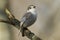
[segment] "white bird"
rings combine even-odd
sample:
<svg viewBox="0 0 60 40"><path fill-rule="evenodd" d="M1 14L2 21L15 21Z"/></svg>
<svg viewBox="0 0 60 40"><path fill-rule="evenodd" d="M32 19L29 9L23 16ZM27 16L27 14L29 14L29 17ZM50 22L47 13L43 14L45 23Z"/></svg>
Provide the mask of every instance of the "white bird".
<svg viewBox="0 0 60 40"><path fill-rule="evenodd" d="M36 7L37 6L31 5L30 5L27 10L26 14L22 17L21 21L22 25L21 28L22 36L24 36L24 30L28 27L35 23L35 22L37 18ZM22 22L23 22L23 23L22 24Z"/></svg>

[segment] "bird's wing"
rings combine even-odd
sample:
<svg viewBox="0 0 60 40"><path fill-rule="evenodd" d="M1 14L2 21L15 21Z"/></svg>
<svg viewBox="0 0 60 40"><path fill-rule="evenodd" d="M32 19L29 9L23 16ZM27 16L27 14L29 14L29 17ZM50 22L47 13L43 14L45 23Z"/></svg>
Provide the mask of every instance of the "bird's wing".
<svg viewBox="0 0 60 40"><path fill-rule="evenodd" d="M27 13L22 17L25 17L27 20L32 14L33 13L29 12Z"/></svg>
<svg viewBox="0 0 60 40"><path fill-rule="evenodd" d="M21 25L26 21L28 20L31 15L31 12L26 13L22 18L21 21Z"/></svg>
<svg viewBox="0 0 60 40"><path fill-rule="evenodd" d="M31 12L26 13L23 17L24 18L25 16L25 20L22 25L25 27L27 27L31 25L35 22L36 18Z"/></svg>
<svg viewBox="0 0 60 40"><path fill-rule="evenodd" d="M28 19L31 14L31 12L29 12L25 14L24 15L21 19L20 21L23 22L27 19Z"/></svg>

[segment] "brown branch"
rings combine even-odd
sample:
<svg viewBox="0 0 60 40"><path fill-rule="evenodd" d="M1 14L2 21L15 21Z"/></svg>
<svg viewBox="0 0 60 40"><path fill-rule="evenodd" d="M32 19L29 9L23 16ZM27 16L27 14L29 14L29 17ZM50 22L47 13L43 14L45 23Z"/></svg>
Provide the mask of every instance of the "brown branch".
<svg viewBox="0 0 60 40"><path fill-rule="evenodd" d="M26 30L24 32L25 36L32 40L42 40L40 38L36 36L36 35L26 28Z"/></svg>

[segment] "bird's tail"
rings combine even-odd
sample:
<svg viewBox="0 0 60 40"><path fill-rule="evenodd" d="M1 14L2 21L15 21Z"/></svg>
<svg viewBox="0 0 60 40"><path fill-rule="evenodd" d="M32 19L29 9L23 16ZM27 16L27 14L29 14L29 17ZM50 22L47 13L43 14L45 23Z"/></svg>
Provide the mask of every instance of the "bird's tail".
<svg viewBox="0 0 60 40"><path fill-rule="evenodd" d="M22 37L24 37L24 28L22 24L21 29L22 30L20 30L22 34Z"/></svg>
<svg viewBox="0 0 60 40"><path fill-rule="evenodd" d="M19 35L21 31L22 35L23 38L25 35L24 33L27 28L23 26L24 22L20 27L20 30Z"/></svg>
<svg viewBox="0 0 60 40"><path fill-rule="evenodd" d="M18 32L18 37L20 37L20 33L22 33L22 37L26 36L24 34L24 27L23 26L19 26L21 27L19 33Z"/></svg>

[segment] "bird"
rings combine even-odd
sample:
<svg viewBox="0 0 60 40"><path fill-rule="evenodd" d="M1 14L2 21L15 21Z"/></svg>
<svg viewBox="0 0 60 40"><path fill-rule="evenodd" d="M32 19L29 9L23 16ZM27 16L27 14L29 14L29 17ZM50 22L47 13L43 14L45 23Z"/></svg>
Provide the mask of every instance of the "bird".
<svg viewBox="0 0 60 40"><path fill-rule="evenodd" d="M26 12L21 19L20 23L21 21L21 29L22 37L26 36L24 35L24 31L29 27L34 24L37 19L36 6L32 5L29 5Z"/></svg>

